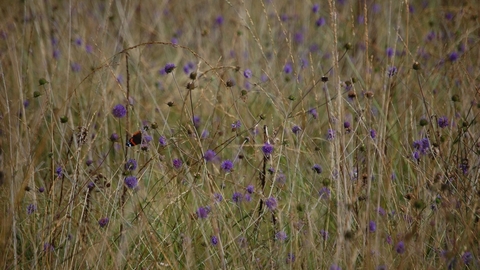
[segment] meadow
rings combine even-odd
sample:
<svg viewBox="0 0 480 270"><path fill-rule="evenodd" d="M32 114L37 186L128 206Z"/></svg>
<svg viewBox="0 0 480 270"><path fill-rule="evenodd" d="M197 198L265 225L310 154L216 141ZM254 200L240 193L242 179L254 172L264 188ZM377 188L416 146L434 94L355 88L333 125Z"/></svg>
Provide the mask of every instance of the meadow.
<svg viewBox="0 0 480 270"><path fill-rule="evenodd" d="M9 269L480 269L479 111L480 5L476 0L456 1L422 0L403 1L345 0L294 1L279 0L131 1L68 1L48 0L1 3L0 40L0 204L3 215L0 228L0 268Z"/></svg>

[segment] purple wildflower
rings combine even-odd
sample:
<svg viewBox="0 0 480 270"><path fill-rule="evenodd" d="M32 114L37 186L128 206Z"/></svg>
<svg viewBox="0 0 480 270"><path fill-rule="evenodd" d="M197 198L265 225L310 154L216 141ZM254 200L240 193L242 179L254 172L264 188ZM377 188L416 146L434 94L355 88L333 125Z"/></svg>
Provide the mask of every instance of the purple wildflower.
<svg viewBox="0 0 480 270"><path fill-rule="evenodd" d="M322 229L321 231L320 229L320 235L322 236L323 240L327 240L329 236L328 231Z"/></svg>
<svg viewBox="0 0 480 270"><path fill-rule="evenodd" d="M285 63L284 70L285 74L290 74L293 70L291 63L287 63L286 65Z"/></svg>
<svg viewBox="0 0 480 270"><path fill-rule="evenodd" d="M341 267L335 264L332 264L329 269L332 270L341 270Z"/></svg>
<svg viewBox="0 0 480 270"><path fill-rule="evenodd" d="M393 56L394 52L393 48L389 47L386 49L386 51L387 57L390 58Z"/></svg>
<svg viewBox="0 0 480 270"><path fill-rule="evenodd" d="M75 62L71 64L71 68L73 72L79 72L81 69L81 65L78 63Z"/></svg>
<svg viewBox="0 0 480 270"><path fill-rule="evenodd" d="M275 234L275 239L279 241L283 241L282 242L286 240L287 239L287 235L284 231L280 231Z"/></svg>
<svg viewBox="0 0 480 270"><path fill-rule="evenodd" d="M43 187L41 187L37 190L41 193L43 193L45 190L45 188Z"/></svg>
<svg viewBox="0 0 480 270"><path fill-rule="evenodd" d="M313 13L317 13L318 12L320 7L319 4L314 4L312 7L312 11Z"/></svg>
<svg viewBox="0 0 480 270"><path fill-rule="evenodd" d="M131 189L133 189L137 187L138 183L138 181L136 177L134 176L129 176L125 178L124 182L127 187Z"/></svg>
<svg viewBox="0 0 480 270"><path fill-rule="evenodd" d="M86 163L87 166L91 166L89 165L93 164L93 160L91 159L87 159L85 163Z"/></svg>
<svg viewBox="0 0 480 270"><path fill-rule="evenodd" d="M27 207L27 214L30 215L35 212L37 208L35 204L29 204Z"/></svg>
<svg viewBox="0 0 480 270"><path fill-rule="evenodd" d="M77 46L81 46L82 44L82 39L78 37L75 39L75 43Z"/></svg>
<svg viewBox="0 0 480 270"><path fill-rule="evenodd" d="M221 164L221 166L220 166L224 171L229 172L232 170L233 166L233 162L230 160L224 160Z"/></svg>
<svg viewBox="0 0 480 270"><path fill-rule="evenodd" d="M448 55L448 60L451 62L455 62L459 57L457 52L453 52Z"/></svg>
<svg viewBox="0 0 480 270"><path fill-rule="evenodd" d="M219 193L215 193L214 196L214 200L218 203L222 201L223 200L223 196Z"/></svg>
<svg viewBox="0 0 480 270"><path fill-rule="evenodd" d="M57 176L57 177L61 178L63 175L63 170L61 166L57 166L56 170L55 171L55 172Z"/></svg>
<svg viewBox="0 0 480 270"><path fill-rule="evenodd" d="M328 129L326 138L328 138L326 139L330 141L333 140L335 137L335 130L332 129Z"/></svg>
<svg viewBox="0 0 480 270"><path fill-rule="evenodd" d="M298 126L296 125L292 127L292 131L295 135L299 135L298 134L301 130L302 129Z"/></svg>
<svg viewBox="0 0 480 270"><path fill-rule="evenodd" d="M277 207L277 200L273 197L269 197L265 202L265 204L267 207L268 208L272 211L274 211Z"/></svg>
<svg viewBox="0 0 480 270"><path fill-rule="evenodd" d="M237 129L241 127L241 123L240 120L237 120L237 121L231 124L232 129Z"/></svg>
<svg viewBox="0 0 480 270"><path fill-rule="evenodd" d="M123 118L126 114L127 112L125 107L121 104L118 104L113 108L112 113L116 118Z"/></svg>
<svg viewBox="0 0 480 270"><path fill-rule="evenodd" d="M443 116L439 118L438 121L438 125L440 128L444 128L448 126L449 125L449 121L447 117L445 116Z"/></svg>
<svg viewBox="0 0 480 270"><path fill-rule="evenodd" d="M467 251L463 253L462 257L461 257L464 264L466 265L470 264L473 259L472 253L468 251Z"/></svg>
<svg viewBox="0 0 480 270"><path fill-rule="evenodd" d="M166 74L170 73L176 68L175 64L171 63L167 63L164 68L165 73L168 73Z"/></svg>
<svg viewBox="0 0 480 270"><path fill-rule="evenodd" d="M223 16L219 15L220 16L217 16L215 20L215 24L220 25L222 25L224 21L224 20Z"/></svg>
<svg viewBox="0 0 480 270"><path fill-rule="evenodd" d="M135 159L130 159L126 162L125 166L125 170L132 171L136 169L137 167L137 163Z"/></svg>
<svg viewBox="0 0 480 270"><path fill-rule="evenodd" d="M318 174L321 174L323 170L322 171L322 167L318 164L313 164L315 165L311 168Z"/></svg>
<svg viewBox="0 0 480 270"><path fill-rule="evenodd" d="M218 238L215 236L211 236L211 243L214 247L215 246L218 244Z"/></svg>
<svg viewBox="0 0 480 270"><path fill-rule="evenodd" d="M327 187L322 187L319 191L319 195L320 199L323 199L328 200L330 197L331 192L329 188Z"/></svg>
<svg viewBox="0 0 480 270"><path fill-rule="evenodd" d="M262 146L262 152L263 152L265 156L269 156L273 153L274 147L270 144L268 142L266 143Z"/></svg>
<svg viewBox="0 0 480 270"><path fill-rule="evenodd" d="M216 153L212 150L210 149L206 151L204 155L204 159L208 162L213 161L216 156Z"/></svg>
<svg viewBox="0 0 480 270"><path fill-rule="evenodd" d="M242 201L243 197L241 193L239 192L234 192L232 196L232 201L236 203L240 203Z"/></svg>
<svg viewBox="0 0 480 270"><path fill-rule="evenodd" d="M164 147L167 145L166 137L164 136L160 136L159 140L159 144Z"/></svg>
<svg viewBox="0 0 480 270"><path fill-rule="evenodd" d="M116 133L112 133L110 136L109 140L112 142L118 142L119 140L120 139L118 134Z"/></svg>
<svg viewBox="0 0 480 270"><path fill-rule="evenodd" d="M374 232L375 232L377 227L375 221L373 221L373 220L369 222L369 231L373 233Z"/></svg>
<svg viewBox="0 0 480 270"><path fill-rule="evenodd" d="M397 72L397 68L394 66L392 66L388 68L387 72L387 76L389 77L393 77Z"/></svg>
<svg viewBox="0 0 480 270"><path fill-rule="evenodd" d="M244 77L248 79L252 77L252 71L250 69L246 69L243 73Z"/></svg>
<svg viewBox="0 0 480 270"><path fill-rule="evenodd" d="M44 243L43 247L43 251L45 252L54 251L54 246L51 244L47 242L45 243Z"/></svg>
<svg viewBox="0 0 480 270"><path fill-rule="evenodd" d="M181 159L175 158L172 162L174 167L177 169L180 169L182 167L183 163Z"/></svg>
<svg viewBox="0 0 480 270"><path fill-rule="evenodd" d="M370 135L372 139L375 139L376 135L376 131L373 129L370 130Z"/></svg>
<svg viewBox="0 0 480 270"><path fill-rule="evenodd" d="M198 218L202 219L206 219L207 218L210 211L209 207L199 207L196 212Z"/></svg>
<svg viewBox="0 0 480 270"><path fill-rule="evenodd" d="M292 253L288 253L286 260L286 263L289 264L294 262L295 260L295 255Z"/></svg>
<svg viewBox="0 0 480 270"><path fill-rule="evenodd" d="M326 21L324 17L321 17L315 21L315 25L318 27L320 27L326 24Z"/></svg>
<svg viewBox="0 0 480 270"><path fill-rule="evenodd" d="M405 245L403 241L399 241L401 242L398 242L395 248L396 252L399 254L403 254L405 251Z"/></svg>
<svg viewBox="0 0 480 270"><path fill-rule="evenodd" d="M246 191L250 194L254 193L254 186L252 185L248 185L246 189Z"/></svg>
<svg viewBox="0 0 480 270"><path fill-rule="evenodd" d="M109 222L109 218L107 217L103 217L105 218L101 218L98 222L98 223L101 228L103 228L107 226Z"/></svg>
<svg viewBox="0 0 480 270"><path fill-rule="evenodd" d="M247 193L245 194L244 195L244 199L246 202L250 202L251 200L251 194Z"/></svg>

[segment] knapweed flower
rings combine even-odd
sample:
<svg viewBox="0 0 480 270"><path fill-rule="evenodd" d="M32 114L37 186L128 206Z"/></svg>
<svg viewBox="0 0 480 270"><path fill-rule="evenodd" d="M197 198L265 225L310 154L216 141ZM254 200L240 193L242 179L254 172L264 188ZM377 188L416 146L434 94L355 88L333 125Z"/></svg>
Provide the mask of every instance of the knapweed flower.
<svg viewBox="0 0 480 270"><path fill-rule="evenodd" d="M265 156L269 156L273 153L274 147L270 144L268 142L266 143L262 146L262 152L263 152Z"/></svg>
<svg viewBox="0 0 480 270"><path fill-rule="evenodd" d="M373 129L370 130L370 135L372 139L375 139L376 135L376 131Z"/></svg>
<svg viewBox="0 0 480 270"><path fill-rule="evenodd" d="M240 203L242 201L243 197L241 193L239 192L234 192L232 196L232 201L236 203Z"/></svg>
<svg viewBox="0 0 480 270"><path fill-rule="evenodd" d="M403 254L405 251L405 245L403 241L399 241L401 242L398 242L395 248L396 252L399 254Z"/></svg>
<svg viewBox="0 0 480 270"><path fill-rule="evenodd" d="M272 211L274 211L277 207L277 201L274 197L270 197L265 201L265 205L268 206L266 207Z"/></svg>
<svg viewBox="0 0 480 270"><path fill-rule="evenodd" d="M209 131L207 130L203 130L201 136L202 139L206 139L209 135Z"/></svg>
<svg viewBox="0 0 480 270"><path fill-rule="evenodd" d="M230 160L224 160L221 164L221 166L220 166L224 171L229 172L232 170L233 166L233 162Z"/></svg>
<svg viewBox="0 0 480 270"><path fill-rule="evenodd" d="M87 159L85 163L86 165L87 166L91 166L89 165L93 164L93 160L91 159Z"/></svg>
<svg viewBox="0 0 480 270"><path fill-rule="evenodd" d="M332 264L329 269L332 270L341 270L341 267L335 264Z"/></svg>
<svg viewBox="0 0 480 270"><path fill-rule="evenodd" d="M464 264L466 265L470 264L473 258L472 253L468 251L467 251L463 253L462 257L461 257Z"/></svg>
<svg viewBox="0 0 480 270"><path fill-rule="evenodd" d="M252 71L250 69L246 69L243 73L244 77L248 79L252 77Z"/></svg>
<svg viewBox="0 0 480 270"><path fill-rule="evenodd" d="M41 193L43 193L45 190L45 188L43 187L41 187L37 190Z"/></svg>
<svg viewBox="0 0 480 270"><path fill-rule="evenodd" d="M220 16L217 16L215 20L215 24L220 25L222 25L224 21L224 20L223 16L219 15Z"/></svg>
<svg viewBox="0 0 480 270"><path fill-rule="evenodd" d="M284 231L280 231L275 234L275 239L279 241L283 241L282 242L286 240L287 239L287 235Z"/></svg>
<svg viewBox="0 0 480 270"><path fill-rule="evenodd" d="M168 73L166 74L170 73L176 68L175 64L171 63L167 63L164 68L165 73Z"/></svg>
<svg viewBox="0 0 480 270"><path fill-rule="evenodd" d="M250 194L254 193L254 186L252 185L248 185L246 189L246 191Z"/></svg>
<svg viewBox="0 0 480 270"><path fill-rule="evenodd" d="M312 11L313 13L317 13L318 12L320 7L319 8L319 4L314 4L312 7Z"/></svg>
<svg viewBox="0 0 480 270"><path fill-rule="evenodd" d="M92 190L95 186L95 183L91 181L92 182L89 182L87 186L88 190Z"/></svg>
<svg viewBox="0 0 480 270"><path fill-rule="evenodd" d="M183 163L181 159L175 158L172 162L174 167L177 169L180 169L182 167Z"/></svg>
<svg viewBox="0 0 480 270"><path fill-rule="evenodd" d="M284 69L283 69L285 73L286 74L290 74L293 70L291 63L287 63L286 65L285 63Z"/></svg>
<svg viewBox="0 0 480 270"><path fill-rule="evenodd" d="M112 113L116 118L121 118L125 117L125 116L127 112L125 107L121 104L118 104L113 108Z"/></svg>
<svg viewBox="0 0 480 270"><path fill-rule="evenodd" d="M75 39L75 43L77 46L81 46L82 44L82 39L78 37Z"/></svg>
<svg viewBox="0 0 480 270"><path fill-rule="evenodd" d="M29 204L27 207L27 214L30 215L36 211L36 209L37 209L35 204Z"/></svg>
<svg viewBox="0 0 480 270"><path fill-rule="evenodd" d="M444 128L448 126L449 125L449 121L447 117L445 116L443 116L439 118L438 121L438 125L440 128Z"/></svg>
<svg viewBox="0 0 480 270"><path fill-rule="evenodd" d="M388 68L387 71L387 76L389 77L393 77L397 72L397 68L394 66L392 66Z"/></svg>
<svg viewBox="0 0 480 270"><path fill-rule="evenodd" d="M159 140L159 144L164 147L167 145L167 140L165 136L160 136Z"/></svg>
<svg viewBox="0 0 480 270"><path fill-rule="evenodd" d="M298 126L296 125L292 127L292 131L296 136L301 130L302 129Z"/></svg>
<svg viewBox="0 0 480 270"><path fill-rule="evenodd" d="M376 231L376 225L375 221L370 221L369 224L369 231L373 233L374 232Z"/></svg>
<svg viewBox="0 0 480 270"><path fill-rule="evenodd" d="M112 142L118 142L120 138L118 134L116 133L112 133L110 136L109 140Z"/></svg>
<svg viewBox="0 0 480 270"><path fill-rule="evenodd" d="M125 170L130 171L132 171L136 169L137 167L137 163L135 159L130 159L126 162L125 166Z"/></svg>
<svg viewBox="0 0 480 270"><path fill-rule="evenodd" d="M216 156L216 155L215 151L214 151L210 149L206 151L204 155L204 159L208 162L213 161Z"/></svg>
<svg viewBox="0 0 480 270"><path fill-rule="evenodd" d="M138 181L136 177L134 176L129 176L125 178L124 182L127 187L131 189L133 189L137 187L138 183Z"/></svg>
<svg viewBox="0 0 480 270"><path fill-rule="evenodd" d="M322 229L321 231L320 229L320 235L322 236L323 240L327 240L329 236L328 231Z"/></svg>
<svg viewBox="0 0 480 270"><path fill-rule="evenodd" d="M47 242L45 243L44 243L43 247L43 251L45 252L54 251L54 246L51 244Z"/></svg>
<svg viewBox="0 0 480 270"><path fill-rule="evenodd" d="M330 197L331 192L329 188L327 187L322 187L319 191L319 195L320 199L323 199L328 200Z"/></svg>
<svg viewBox="0 0 480 270"><path fill-rule="evenodd" d="M72 71L75 72L79 72L81 69L81 67L79 63L72 63L71 66Z"/></svg>
<svg viewBox="0 0 480 270"><path fill-rule="evenodd" d="M389 47L386 49L386 51L387 57L390 58L393 56L394 52L393 48Z"/></svg>
<svg viewBox="0 0 480 270"><path fill-rule="evenodd" d="M278 174L275 180L275 183L280 185L284 185L286 182L286 175L282 173L278 173Z"/></svg>
<svg viewBox="0 0 480 270"><path fill-rule="evenodd" d="M344 127L345 129L349 129L351 126L350 122L349 121L345 121L344 123Z"/></svg>
<svg viewBox="0 0 480 270"><path fill-rule="evenodd" d="M385 216L386 215L386 211L381 207L378 207L377 210L378 214L382 216Z"/></svg>
<svg viewBox="0 0 480 270"><path fill-rule="evenodd" d="M193 116L193 123L196 128L198 128L200 125L201 120L199 116Z"/></svg>
<svg viewBox="0 0 480 270"><path fill-rule="evenodd" d="M247 193L245 194L244 195L244 199L246 202L250 202L251 200L251 194Z"/></svg>
<svg viewBox="0 0 480 270"><path fill-rule="evenodd" d="M210 211L210 209L207 205L207 207L199 207L196 212L198 218L202 219L206 219L207 218Z"/></svg>
<svg viewBox="0 0 480 270"><path fill-rule="evenodd" d="M218 238L215 236L211 236L211 237L210 241L211 239L211 243L214 247L215 246L218 244Z"/></svg>
<svg viewBox="0 0 480 270"><path fill-rule="evenodd" d="M313 170L318 174L322 173L322 171L323 171L321 166L318 164L314 164L313 168L312 166L312 170Z"/></svg>
<svg viewBox="0 0 480 270"><path fill-rule="evenodd" d="M101 228L103 228L107 226L109 222L109 218L107 217L103 217L105 218L101 218L98 222L98 223Z"/></svg>
<svg viewBox="0 0 480 270"><path fill-rule="evenodd" d="M63 175L63 170L61 166L57 166L56 170L55 171L55 172L57 176L57 177L61 178Z"/></svg>
<svg viewBox="0 0 480 270"><path fill-rule="evenodd" d="M295 260L295 255L292 253L288 253L286 260L286 263L289 264L294 262Z"/></svg>

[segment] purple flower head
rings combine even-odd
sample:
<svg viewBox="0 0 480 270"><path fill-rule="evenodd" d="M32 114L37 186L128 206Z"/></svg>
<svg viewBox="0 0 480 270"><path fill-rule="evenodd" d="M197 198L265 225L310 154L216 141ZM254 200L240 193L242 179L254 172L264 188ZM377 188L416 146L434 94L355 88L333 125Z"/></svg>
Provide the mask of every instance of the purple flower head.
<svg viewBox="0 0 480 270"><path fill-rule="evenodd" d="M304 41L304 34L301 32L296 32L294 35L294 39L295 43L300 44L302 44Z"/></svg>
<svg viewBox="0 0 480 270"><path fill-rule="evenodd" d="M43 251L46 252L52 251L53 253L54 249L54 246L51 244L47 242L45 243L44 243L43 247Z"/></svg>
<svg viewBox="0 0 480 270"><path fill-rule="evenodd" d="M202 139L206 139L209 135L209 131L207 130L203 130L201 136Z"/></svg>
<svg viewBox="0 0 480 270"><path fill-rule="evenodd" d="M463 253L462 257L461 257L464 264L467 265L471 263L473 259L473 256L471 252L467 251Z"/></svg>
<svg viewBox="0 0 480 270"><path fill-rule="evenodd" d="M333 140L335 137L335 130L332 129L328 129L326 138L328 138L326 139L330 141Z"/></svg>
<svg viewBox="0 0 480 270"><path fill-rule="evenodd" d="M397 72L397 68L393 66L392 66L388 68L387 72L387 76L389 77L393 77Z"/></svg>
<svg viewBox="0 0 480 270"><path fill-rule="evenodd" d="M103 217L105 218L101 218L98 222L98 223L101 228L103 228L107 226L109 222L109 218L107 217Z"/></svg>
<svg viewBox="0 0 480 270"><path fill-rule="evenodd" d="M35 204L29 204L27 207L27 214L30 215L35 212L37 208Z"/></svg>
<svg viewBox="0 0 480 270"><path fill-rule="evenodd" d="M63 175L63 170L61 166L57 166L56 170L55 171L55 172L57 176L57 177L61 178Z"/></svg>
<svg viewBox="0 0 480 270"><path fill-rule="evenodd" d="M232 201L236 203L240 203L242 201L243 197L241 193L239 192L234 192L232 196Z"/></svg>
<svg viewBox="0 0 480 270"><path fill-rule="evenodd" d="M126 162L125 166L125 170L132 171L136 169L137 167L137 163L135 159L130 159Z"/></svg>
<svg viewBox="0 0 480 270"><path fill-rule="evenodd" d="M71 68L73 72L79 72L81 69L81 65L78 63L75 62L71 64Z"/></svg>
<svg viewBox="0 0 480 270"><path fill-rule="evenodd" d="M206 151L204 155L204 159L208 162L213 161L216 156L216 153L212 150L210 149Z"/></svg>
<svg viewBox="0 0 480 270"><path fill-rule="evenodd" d="M222 25L224 21L224 20L223 16L220 15L216 17L215 22L216 25Z"/></svg>
<svg viewBox="0 0 480 270"><path fill-rule="evenodd" d="M91 53L93 52L93 46L89 44L86 44L85 47L85 51L90 54Z"/></svg>
<svg viewBox="0 0 480 270"><path fill-rule="evenodd" d="M370 135L372 139L375 139L376 135L376 131L373 129L370 130Z"/></svg>
<svg viewBox="0 0 480 270"><path fill-rule="evenodd" d="M95 187L95 183L93 182L89 182L89 184L87 186L88 189L91 190Z"/></svg>
<svg viewBox="0 0 480 270"><path fill-rule="evenodd" d="M209 207L199 207L196 212L198 218L202 219L206 219L207 218L210 211Z"/></svg>
<svg viewBox="0 0 480 270"><path fill-rule="evenodd" d="M319 191L319 195L320 199L323 199L328 200L330 197L331 192L329 188L327 187L322 187Z"/></svg>
<svg viewBox="0 0 480 270"><path fill-rule="evenodd" d="M211 236L211 243L214 247L215 246L218 244L218 238L215 236Z"/></svg>
<svg viewBox="0 0 480 270"><path fill-rule="evenodd" d="M405 245L403 241L400 241L400 243L399 241L395 247L396 252L399 254L403 254L405 251Z"/></svg>
<svg viewBox="0 0 480 270"><path fill-rule="evenodd" d="M252 185L248 185L246 189L246 191L250 194L254 193L254 186Z"/></svg>
<svg viewBox="0 0 480 270"><path fill-rule="evenodd" d="M277 207L277 201L274 197L270 197L265 201L265 205L268 206L266 207L272 211L274 211Z"/></svg>
<svg viewBox="0 0 480 270"><path fill-rule="evenodd" d="M323 170L322 171L322 167L318 164L314 164L314 167L313 165L312 170L316 172L317 174L321 174Z"/></svg>
<svg viewBox="0 0 480 270"><path fill-rule="evenodd" d="M244 198L246 202L250 202L251 200L251 194L247 193L245 195L244 193Z"/></svg>
<svg viewBox="0 0 480 270"><path fill-rule="evenodd" d="M164 147L167 145L167 141L165 136L160 136L159 140L159 144Z"/></svg>
<svg viewBox="0 0 480 270"><path fill-rule="evenodd" d="M313 118L316 119L318 118L318 113L316 109L314 108L312 108L308 110L308 112L311 116L312 115Z"/></svg>
<svg viewBox="0 0 480 270"><path fill-rule="evenodd" d="M152 136L148 135L145 135L143 138L144 143L148 144L148 143L152 141Z"/></svg>
<svg viewBox="0 0 480 270"><path fill-rule="evenodd" d="M248 79L252 77L252 71L250 69L246 69L243 73L244 77Z"/></svg>
<svg viewBox="0 0 480 270"><path fill-rule="evenodd" d="M445 19L449 21L453 19L454 15L452 12L447 12L445 15Z"/></svg>
<svg viewBox="0 0 480 270"><path fill-rule="evenodd" d="M59 59L61 54L59 49L55 48L53 51L52 55L54 59Z"/></svg>
<svg viewBox="0 0 480 270"><path fill-rule="evenodd" d="M263 152L265 156L269 156L273 153L274 147L270 144L268 142L266 143L262 146L262 152Z"/></svg>
<svg viewBox="0 0 480 270"><path fill-rule="evenodd" d="M296 125L292 127L292 131L295 135L299 135L298 134L301 130L302 129L298 126Z"/></svg>
<svg viewBox="0 0 480 270"><path fill-rule="evenodd" d="M117 83L122 84L123 82L123 77L120 73L120 75L118 75L116 79Z"/></svg>
<svg viewBox="0 0 480 270"><path fill-rule="evenodd" d="M45 188L43 187L41 187L37 190L41 193L43 193L45 190Z"/></svg>
<svg viewBox="0 0 480 270"><path fill-rule="evenodd" d="M312 7L312 11L313 13L317 13L318 12L320 7L319 4L314 4Z"/></svg>
<svg viewBox="0 0 480 270"><path fill-rule="evenodd" d="M167 63L164 68L164 70L166 74L170 73L176 68L175 64L171 63Z"/></svg>
<svg viewBox="0 0 480 270"><path fill-rule="evenodd" d="M30 102L27 98L26 100L24 100L23 104L24 108L27 108L29 106Z"/></svg>
<svg viewBox="0 0 480 270"><path fill-rule="evenodd" d="M345 121L344 123L344 127L345 129L349 129L351 126L350 122L349 121Z"/></svg>
<svg viewBox="0 0 480 270"><path fill-rule="evenodd" d="M386 240L386 241L388 244L392 244L392 239L390 235L387 235Z"/></svg>
<svg viewBox="0 0 480 270"><path fill-rule="evenodd" d="M199 116L193 116L193 123L196 128L198 128L200 125L201 120Z"/></svg>
<svg viewBox="0 0 480 270"><path fill-rule="evenodd" d="M124 179L124 181L125 185L129 188L132 189L136 188L138 184L138 181L136 177L134 176L129 176Z"/></svg>
<svg viewBox="0 0 480 270"><path fill-rule="evenodd" d="M377 210L378 214L382 216L385 216L386 215L386 211L381 207L378 207Z"/></svg>
<svg viewBox="0 0 480 270"><path fill-rule="evenodd" d="M283 69L285 73L286 74L290 74L293 70L291 63L287 63L286 65L285 63L284 69Z"/></svg>
<svg viewBox="0 0 480 270"><path fill-rule="evenodd" d="M445 116L443 116L439 118L438 121L438 125L441 129L442 128L448 127L449 123L449 121L447 117Z"/></svg>
<svg viewBox="0 0 480 270"><path fill-rule="evenodd" d="M389 47L386 49L386 51L387 57L390 58L393 56L394 52L393 48Z"/></svg>
<svg viewBox="0 0 480 270"><path fill-rule="evenodd" d="M377 227L375 221L373 221L373 220L369 222L369 231L373 233L374 232L375 232Z"/></svg>
<svg viewBox="0 0 480 270"><path fill-rule="evenodd" d="M279 241L283 241L282 242L286 240L287 239L287 235L284 231L280 231L275 234L275 239Z"/></svg>
<svg viewBox="0 0 480 270"><path fill-rule="evenodd" d="M119 140L120 139L118 134L116 133L112 133L110 136L109 140L112 142L118 142Z"/></svg>
<svg viewBox="0 0 480 270"><path fill-rule="evenodd" d="M286 260L286 263L289 264L294 262L295 260L295 255L292 253L288 253Z"/></svg>
<svg viewBox="0 0 480 270"><path fill-rule="evenodd" d="M454 61L458 60L459 56L457 52L453 52L448 55L448 60L451 62L456 62Z"/></svg>
<svg viewBox="0 0 480 270"><path fill-rule="evenodd" d="M82 44L82 39L78 37L75 39L75 43L77 46L81 46Z"/></svg>
<svg viewBox="0 0 480 270"><path fill-rule="evenodd" d="M215 193L214 195L214 199L217 203L222 202L223 198L223 196L219 193Z"/></svg>
<svg viewBox="0 0 480 270"><path fill-rule="evenodd" d="M113 108L112 113L116 118L121 118L125 117L125 116L127 112L125 107L121 104L118 104Z"/></svg>
<svg viewBox="0 0 480 270"><path fill-rule="evenodd" d="M329 269L332 270L341 270L341 267L335 264L332 264Z"/></svg>
<svg viewBox="0 0 480 270"><path fill-rule="evenodd" d="M237 120L237 121L231 124L232 129L237 129L241 127L241 123L240 120Z"/></svg>
<svg viewBox="0 0 480 270"><path fill-rule="evenodd" d="M321 231L320 229L320 235L322 236L323 240L327 240L329 236L328 231L322 229Z"/></svg>
<svg viewBox="0 0 480 270"><path fill-rule="evenodd" d="M86 161L86 165L89 166L92 164L93 164L93 160L91 159L87 159Z"/></svg>
<svg viewBox="0 0 480 270"><path fill-rule="evenodd" d="M232 170L233 166L233 162L230 160L225 160L221 163L221 167L224 171L229 172Z"/></svg>
<svg viewBox="0 0 480 270"><path fill-rule="evenodd" d="M180 169L182 167L183 163L181 159L175 158L172 162L174 167L177 169Z"/></svg>
<svg viewBox="0 0 480 270"><path fill-rule="evenodd" d="M315 25L318 27L320 27L326 24L326 21L324 17L322 17L318 18L315 22Z"/></svg>

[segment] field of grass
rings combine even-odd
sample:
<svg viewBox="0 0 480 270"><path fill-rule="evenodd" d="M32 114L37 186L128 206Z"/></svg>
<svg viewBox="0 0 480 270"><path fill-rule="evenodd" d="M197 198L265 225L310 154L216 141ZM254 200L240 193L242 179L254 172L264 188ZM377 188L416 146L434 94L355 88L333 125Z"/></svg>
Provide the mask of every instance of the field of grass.
<svg viewBox="0 0 480 270"><path fill-rule="evenodd" d="M480 4L476 1L403 1L345 0L297 1L276 0L136 1L71 1L45 0L1 4L0 39L0 202L2 213L0 232L0 268L5 269L480 269L480 134L477 116L480 112Z"/></svg>

